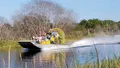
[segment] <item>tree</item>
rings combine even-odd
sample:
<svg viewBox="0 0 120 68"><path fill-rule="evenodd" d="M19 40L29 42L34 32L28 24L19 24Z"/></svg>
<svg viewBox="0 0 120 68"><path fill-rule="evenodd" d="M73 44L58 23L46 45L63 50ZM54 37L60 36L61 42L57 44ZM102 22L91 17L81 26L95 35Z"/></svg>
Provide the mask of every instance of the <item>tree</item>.
<svg viewBox="0 0 120 68"><path fill-rule="evenodd" d="M13 38L11 37L12 35L11 36L12 31L12 26L8 23L7 19L6 19L2 17L0 17L0 40L7 40Z"/></svg>
<svg viewBox="0 0 120 68"><path fill-rule="evenodd" d="M20 13L13 17L14 23L15 24L17 24L13 26L16 28L14 28L15 30L18 29L17 31L18 31L22 30L20 34L19 31L17 35L22 34L19 36L26 38L31 38L31 36L36 35L40 35L41 33L41 31L47 31L51 28L51 24L53 29L53 27L58 27L64 30L66 31L64 32L68 32L71 31L67 29L71 29L73 27L73 23L77 22L76 21L73 16L72 13L73 12L70 12L64 9L64 8L57 4L50 1L38 0L32 0L31 2L25 5L23 9L22 9ZM18 26L20 27L16 27L16 25Z"/></svg>

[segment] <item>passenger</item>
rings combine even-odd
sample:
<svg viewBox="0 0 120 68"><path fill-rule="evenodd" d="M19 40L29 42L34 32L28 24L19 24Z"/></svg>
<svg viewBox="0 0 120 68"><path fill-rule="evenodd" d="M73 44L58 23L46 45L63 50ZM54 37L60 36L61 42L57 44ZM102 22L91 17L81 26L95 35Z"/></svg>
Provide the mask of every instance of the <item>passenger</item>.
<svg viewBox="0 0 120 68"><path fill-rule="evenodd" d="M37 37L33 36L32 39L34 42L39 43L39 37Z"/></svg>
<svg viewBox="0 0 120 68"><path fill-rule="evenodd" d="M46 36L46 32L43 31L41 36L42 38L42 40L46 40L47 39Z"/></svg>
<svg viewBox="0 0 120 68"><path fill-rule="evenodd" d="M32 40L38 40L38 37L34 36L33 35Z"/></svg>
<svg viewBox="0 0 120 68"><path fill-rule="evenodd" d="M42 36L46 36L46 32L44 30L42 33Z"/></svg>
<svg viewBox="0 0 120 68"><path fill-rule="evenodd" d="M54 44L55 39L54 36L51 36L50 40L51 44Z"/></svg>
<svg viewBox="0 0 120 68"><path fill-rule="evenodd" d="M56 32L52 32L52 36L55 36L53 37L58 38L59 36L60 35Z"/></svg>
<svg viewBox="0 0 120 68"><path fill-rule="evenodd" d="M42 36L39 36L38 39L38 40L40 44L42 40Z"/></svg>
<svg viewBox="0 0 120 68"><path fill-rule="evenodd" d="M47 33L47 35L46 35L48 40L50 40L51 34L52 33Z"/></svg>
<svg viewBox="0 0 120 68"><path fill-rule="evenodd" d="M37 37L33 36L33 38L31 38L37 42L35 43L43 44L43 42L51 41L50 42L51 44L55 44L55 38L58 38L59 36L60 35L56 32L53 32L55 31L45 34L47 33L43 31L41 35Z"/></svg>
<svg viewBox="0 0 120 68"><path fill-rule="evenodd" d="M35 40L35 36L34 37L33 35L32 40Z"/></svg>
<svg viewBox="0 0 120 68"><path fill-rule="evenodd" d="M58 38L59 36L59 35L56 31L55 38Z"/></svg>
<svg viewBox="0 0 120 68"><path fill-rule="evenodd" d="M56 32L53 31L52 33L51 31L51 35L55 37Z"/></svg>

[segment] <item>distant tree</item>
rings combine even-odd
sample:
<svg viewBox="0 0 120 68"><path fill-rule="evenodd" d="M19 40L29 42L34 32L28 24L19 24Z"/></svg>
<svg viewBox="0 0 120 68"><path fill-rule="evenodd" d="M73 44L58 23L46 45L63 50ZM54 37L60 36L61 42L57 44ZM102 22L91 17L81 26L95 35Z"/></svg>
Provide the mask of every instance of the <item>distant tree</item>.
<svg viewBox="0 0 120 68"><path fill-rule="evenodd" d="M12 31L12 27L8 22L8 20L2 17L0 17L0 40L7 40L13 38L11 37L12 35L11 36Z"/></svg>
<svg viewBox="0 0 120 68"><path fill-rule="evenodd" d="M82 20L81 19L80 23L77 24L75 28L75 30L80 31L82 31L85 36L90 34L94 35L92 34L102 33L100 32L104 33L103 32L106 34L113 34L119 31L120 27L120 22L116 22L111 20L104 20L94 19L84 20L86 19Z"/></svg>

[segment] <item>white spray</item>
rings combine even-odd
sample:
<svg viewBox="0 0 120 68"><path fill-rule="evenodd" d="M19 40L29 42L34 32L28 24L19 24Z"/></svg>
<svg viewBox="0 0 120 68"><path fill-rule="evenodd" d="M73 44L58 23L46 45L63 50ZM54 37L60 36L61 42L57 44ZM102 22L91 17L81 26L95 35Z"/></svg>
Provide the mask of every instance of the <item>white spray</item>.
<svg viewBox="0 0 120 68"><path fill-rule="evenodd" d="M75 42L70 45L59 45L53 46L50 48L45 48L42 50L52 50L65 49L76 47L85 46L89 46L97 44L104 44L102 45L107 44L116 43L120 43L120 36L118 35L114 35L116 36L101 36L97 37L85 38L81 40Z"/></svg>

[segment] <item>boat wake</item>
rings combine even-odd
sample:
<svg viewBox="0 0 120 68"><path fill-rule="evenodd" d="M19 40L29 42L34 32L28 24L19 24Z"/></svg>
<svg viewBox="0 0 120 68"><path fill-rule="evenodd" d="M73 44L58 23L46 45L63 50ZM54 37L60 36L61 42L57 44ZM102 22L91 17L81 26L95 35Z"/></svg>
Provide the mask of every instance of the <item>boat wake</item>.
<svg viewBox="0 0 120 68"><path fill-rule="evenodd" d="M65 49L75 48L80 47L86 47L94 45L100 45L113 44L120 43L120 36L116 35L114 36L102 36L89 38L85 38L81 40L75 42L69 45L58 45L47 48L43 48L42 50L52 50Z"/></svg>
<svg viewBox="0 0 120 68"><path fill-rule="evenodd" d="M109 44L120 43L120 36L98 36L100 37L87 38L83 39L73 43L73 44L70 45L72 46L80 46L93 45L105 44Z"/></svg>

